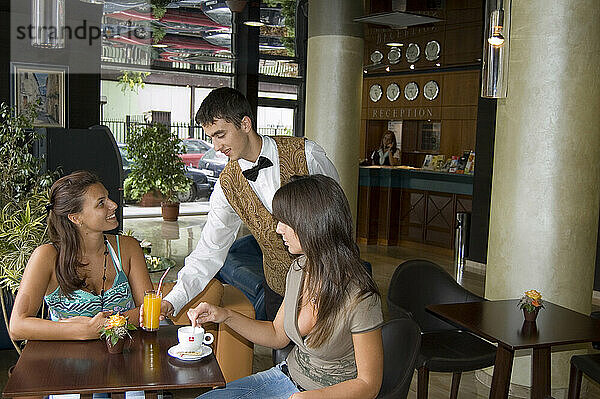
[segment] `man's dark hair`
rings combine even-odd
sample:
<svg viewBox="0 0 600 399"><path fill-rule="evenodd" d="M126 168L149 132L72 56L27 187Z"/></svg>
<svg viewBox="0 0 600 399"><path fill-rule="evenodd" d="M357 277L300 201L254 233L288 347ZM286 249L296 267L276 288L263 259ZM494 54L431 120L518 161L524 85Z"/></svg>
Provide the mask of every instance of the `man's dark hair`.
<svg viewBox="0 0 600 399"><path fill-rule="evenodd" d="M255 122L251 106L245 96L237 90L227 87L223 87L214 90L205 98L196 114L195 118L196 122L202 125L206 125L213 124L216 119L223 119L228 122L233 124L236 128L240 129L242 120L246 115L251 119L253 128L256 129Z"/></svg>

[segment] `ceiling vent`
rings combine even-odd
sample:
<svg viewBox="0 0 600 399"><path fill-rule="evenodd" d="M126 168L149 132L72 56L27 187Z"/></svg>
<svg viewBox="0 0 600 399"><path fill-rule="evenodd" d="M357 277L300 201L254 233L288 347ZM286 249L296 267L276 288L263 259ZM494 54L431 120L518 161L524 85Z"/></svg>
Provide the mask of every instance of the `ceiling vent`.
<svg viewBox="0 0 600 399"><path fill-rule="evenodd" d="M385 25L394 28L403 28L411 26L433 23L442 21L441 19L425 15L419 14L418 12L406 11L406 0L392 0L392 11L372 14L365 16L354 18L354 22L359 22L380 25Z"/></svg>

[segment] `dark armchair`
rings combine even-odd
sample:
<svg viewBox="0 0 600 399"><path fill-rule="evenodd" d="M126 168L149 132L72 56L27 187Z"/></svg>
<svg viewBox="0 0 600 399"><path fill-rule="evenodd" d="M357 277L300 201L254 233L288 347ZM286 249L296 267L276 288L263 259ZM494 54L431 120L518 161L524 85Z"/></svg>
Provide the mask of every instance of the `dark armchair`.
<svg viewBox="0 0 600 399"><path fill-rule="evenodd" d="M571 362L569 385L567 397L569 399L578 399L580 396L582 378L584 374L597 383L600 383L600 353L593 353L595 354L581 355L576 355L571 357ZM591 318L600 319L600 311L595 311L590 314ZM594 349L599 350L600 348L600 342L592 342Z"/></svg>
<svg viewBox="0 0 600 399"><path fill-rule="evenodd" d="M382 333L384 356L384 369L382 385L377 399L403 399L407 397L418 357L421 344L421 332L418 325L410 318L392 319L384 325L382 329Z"/></svg>
<svg viewBox="0 0 600 399"><path fill-rule="evenodd" d="M453 372L451 398L457 398L461 375L465 371L470 371L492 366L495 360L496 347L467 331L462 330L440 319L426 311L425 306L432 304L484 301L484 299L463 288L441 267L427 260L410 260L399 265L392 276L387 301L391 318L411 316L418 324L422 332L421 348L416 365L418 376L417 399L425 399L428 395L428 386L429 372Z"/></svg>
<svg viewBox="0 0 600 399"><path fill-rule="evenodd" d="M571 364L569 384L567 399L578 399L580 395L582 378L584 374L594 381L600 384L600 354L590 354L586 355L576 355L571 357Z"/></svg>

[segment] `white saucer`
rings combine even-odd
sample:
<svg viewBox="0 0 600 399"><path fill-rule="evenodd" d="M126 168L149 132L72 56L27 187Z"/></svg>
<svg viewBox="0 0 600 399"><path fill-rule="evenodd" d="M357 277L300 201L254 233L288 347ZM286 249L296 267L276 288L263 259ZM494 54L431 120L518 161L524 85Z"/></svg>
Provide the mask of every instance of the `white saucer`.
<svg viewBox="0 0 600 399"><path fill-rule="evenodd" d="M198 354L179 354L186 351L180 349L178 344L168 349L168 354L173 357L185 361L196 361L201 359L211 354L212 352L212 348L203 344L200 349L194 352L198 352Z"/></svg>

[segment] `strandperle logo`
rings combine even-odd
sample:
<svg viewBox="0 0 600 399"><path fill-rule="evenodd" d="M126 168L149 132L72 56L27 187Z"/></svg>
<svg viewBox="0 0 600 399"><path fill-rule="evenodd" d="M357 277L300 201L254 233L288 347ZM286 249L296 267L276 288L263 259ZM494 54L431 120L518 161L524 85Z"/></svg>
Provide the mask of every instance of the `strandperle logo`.
<svg viewBox="0 0 600 399"><path fill-rule="evenodd" d="M27 26L18 26L16 30L17 32L17 39L20 40L28 39L30 40L36 37L47 37L51 39L58 39L63 38L71 40L74 38L82 40L87 40L90 46L92 45L94 40L101 38L102 32L99 26L89 25L87 20L83 20L82 25L76 26L77 27L66 26L59 28L51 25L47 26L34 27L31 24Z"/></svg>

